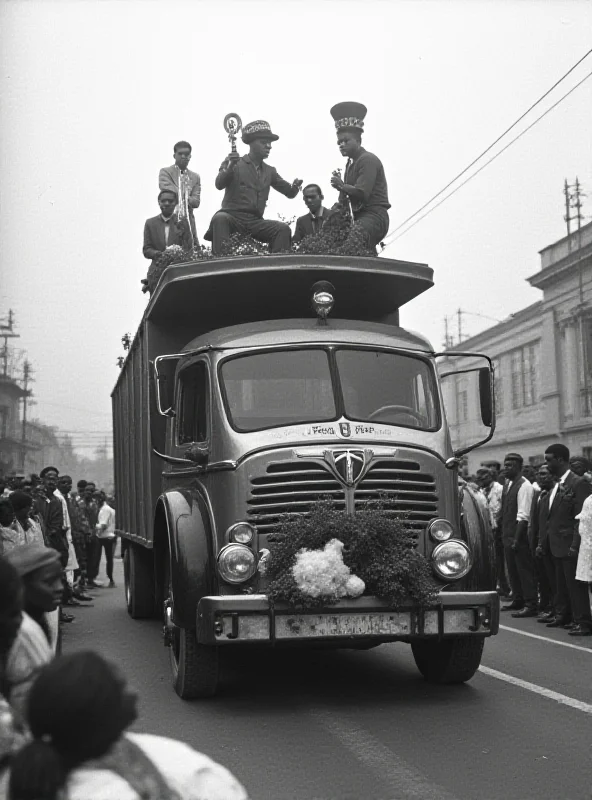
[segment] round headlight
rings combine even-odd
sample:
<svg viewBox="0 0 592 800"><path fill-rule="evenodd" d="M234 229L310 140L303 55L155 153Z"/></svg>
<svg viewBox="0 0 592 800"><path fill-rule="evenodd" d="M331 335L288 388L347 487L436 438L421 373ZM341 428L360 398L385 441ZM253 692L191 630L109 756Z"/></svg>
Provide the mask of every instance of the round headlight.
<svg viewBox="0 0 592 800"><path fill-rule="evenodd" d="M227 531L228 540L231 542L236 542L242 544L250 544L253 540L255 531L252 525L246 522L240 522L231 526Z"/></svg>
<svg viewBox="0 0 592 800"><path fill-rule="evenodd" d="M257 566L255 555L249 548L241 544L228 544L220 552L218 556L218 568L221 576L227 583L240 583L248 580L255 574Z"/></svg>
<svg viewBox="0 0 592 800"><path fill-rule="evenodd" d="M459 540L449 540L436 546L432 554L432 565L435 572L439 577L449 580L456 580L465 576L470 570L472 566L472 558L471 553L467 545L463 542Z"/></svg>
<svg viewBox="0 0 592 800"><path fill-rule="evenodd" d="M453 537L454 533L451 523L444 519L436 519L429 523L428 530L430 536L434 541L441 542L446 541Z"/></svg>

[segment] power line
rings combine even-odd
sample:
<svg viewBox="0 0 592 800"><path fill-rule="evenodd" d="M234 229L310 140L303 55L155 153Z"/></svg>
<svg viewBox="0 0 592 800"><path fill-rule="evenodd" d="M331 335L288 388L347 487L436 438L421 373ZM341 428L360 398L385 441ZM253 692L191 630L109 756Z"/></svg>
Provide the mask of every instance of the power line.
<svg viewBox="0 0 592 800"><path fill-rule="evenodd" d="M399 230L403 227L442 194L454 183L461 177L485 155L508 133L542 101L592 53L591 49L583 56L557 81L537 100L511 125L477 157L445 186L405 220L387 236L385 241L389 239Z"/></svg>
<svg viewBox="0 0 592 800"><path fill-rule="evenodd" d="M457 192L461 188L465 185L502 154L515 142L519 139L562 102L590 77L592 77L592 72L590 72L576 84L564 95L515 137L498 152L478 169L456 187L448 194L416 220L397 236L385 245L386 248L400 238ZM399 226L392 235L403 226Z"/></svg>

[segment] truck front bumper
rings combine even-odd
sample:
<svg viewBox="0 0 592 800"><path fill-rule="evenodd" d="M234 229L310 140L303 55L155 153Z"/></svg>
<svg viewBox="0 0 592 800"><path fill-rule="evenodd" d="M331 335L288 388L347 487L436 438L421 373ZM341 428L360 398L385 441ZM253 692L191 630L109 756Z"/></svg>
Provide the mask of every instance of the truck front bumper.
<svg viewBox="0 0 592 800"><path fill-rule="evenodd" d="M492 636L499 630L499 597L495 591L482 592L440 592L435 603L424 609L411 606L391 610L386 602L374 597L362 597L355 600L344 600L332 606L310 611L296 611L283 603L271 606L266 595L235 595L203 597L199 602L197 612L197 638L200 643L214 645L246 643L258 643L278 644L299 641L343 641L345 647L351 641L373 640L377 642L426 640L437 640L460 636Z"/></svg>

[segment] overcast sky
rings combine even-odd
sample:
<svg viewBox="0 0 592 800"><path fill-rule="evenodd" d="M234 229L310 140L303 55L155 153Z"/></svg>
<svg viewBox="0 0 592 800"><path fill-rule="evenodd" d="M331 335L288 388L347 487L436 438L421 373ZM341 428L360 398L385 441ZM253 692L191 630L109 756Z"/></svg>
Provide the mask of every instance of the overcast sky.
<svg viewBox="0 0 592 800"><path fill-rule="evenodd" d="M201 237L221 199L213 180L229 146L221 123L228 112L237 112L244 122L264 118L280 136L269 160L285 179L320 183L330 206L336 197L329 183L332 170L343 165L328 109L339 100L358 100L368 107L363 144L383 160L389 185L391 230L422 205L481 152L591 47L592 5L588 0L411 1L333 0L204 1L0 0L1 62L0 317L13 308L20 336L15 345L26 351L36 373L34 416L76 434L76 442L89 446L110 429L110 392L116 379L121 335L135 330L147 301L139 286L149 264L141 252L144 220L157 214L158 170L172 163L173 143L184 138L194 145L190 167L202 176L202 205L195 217ZM502 319L540 297L524 280L539 269L539 250L564 235L562 181L578 176L592 198L592 78L468 184L384 252L390 257L427 262L435 271L435 287L402 311L402 324L427 334L436 347L443 343L444 317L461 308L474 314L463 319L466 332L475 333L490 323L482 316ZM513 133L517 133L592 69L590 56ZM292 201L272 192L267 217L303 215L302 195Z"/></svg>

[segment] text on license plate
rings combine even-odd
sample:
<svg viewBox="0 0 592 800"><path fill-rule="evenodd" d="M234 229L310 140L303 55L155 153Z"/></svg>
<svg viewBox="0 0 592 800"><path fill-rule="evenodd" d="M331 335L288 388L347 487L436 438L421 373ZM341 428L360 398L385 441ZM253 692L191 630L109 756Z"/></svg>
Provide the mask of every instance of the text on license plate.
<svg viewBox="0 0 592 800"><path fill-rule="evenodd" d="M337 636L394 635L408 635L411 631L411 616L409 612L381 612L368 614L331 614L294 616L290 615L275 616L275 631L276 639L292 639Z"/></svg>

